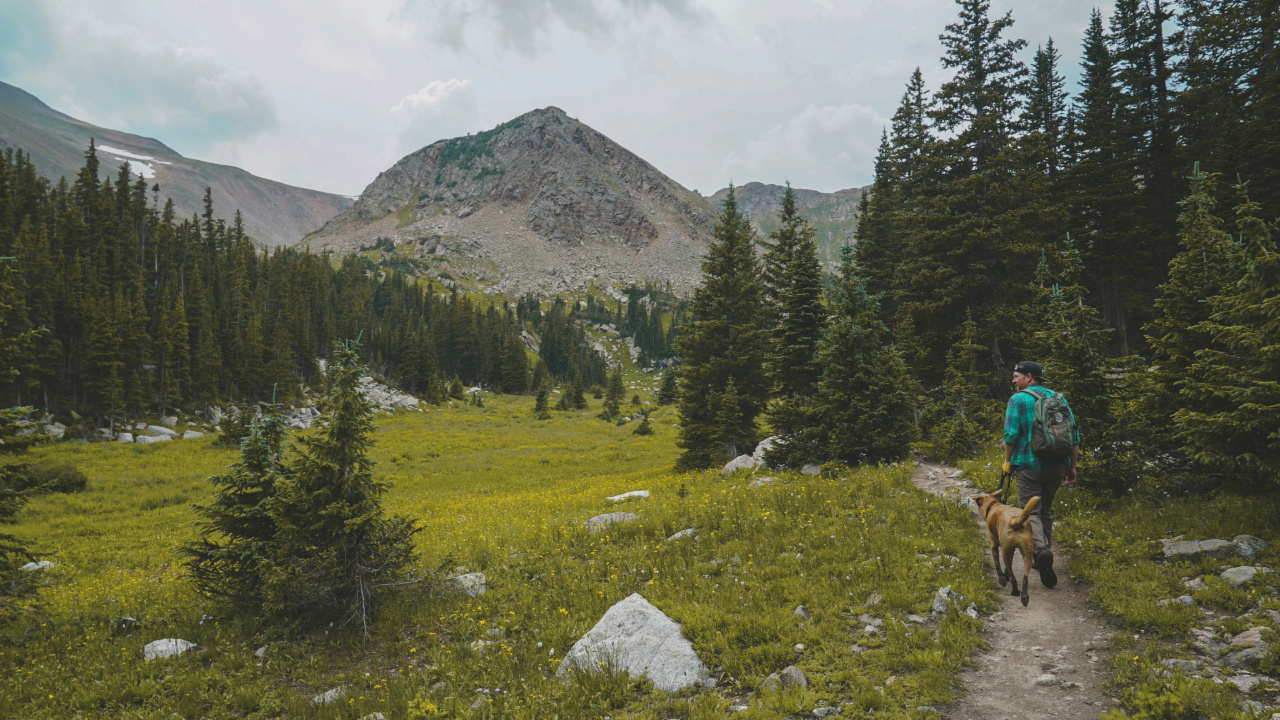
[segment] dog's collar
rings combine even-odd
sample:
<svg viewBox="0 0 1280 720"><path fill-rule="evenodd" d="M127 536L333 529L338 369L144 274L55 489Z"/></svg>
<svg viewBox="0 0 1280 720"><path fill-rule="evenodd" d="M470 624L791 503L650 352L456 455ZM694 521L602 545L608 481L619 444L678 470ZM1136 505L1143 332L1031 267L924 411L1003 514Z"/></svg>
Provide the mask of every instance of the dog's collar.
<svg viewBox="0 0 1280 720"><path fill-rule="evenodd" d="M989 513L996 503L997 502L993 502L984 509L983 514L983 519L986 520Z"/></svg>

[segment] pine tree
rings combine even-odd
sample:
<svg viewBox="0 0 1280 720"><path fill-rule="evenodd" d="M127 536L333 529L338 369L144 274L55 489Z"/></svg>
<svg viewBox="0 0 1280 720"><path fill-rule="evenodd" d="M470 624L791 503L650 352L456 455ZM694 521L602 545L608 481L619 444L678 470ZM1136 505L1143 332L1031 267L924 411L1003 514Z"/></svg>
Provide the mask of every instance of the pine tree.
<svg viewBox="0 0 1280 720"><path fill-rule="evenodd" d="M794 192L788 184L782 201L781 227L773 236L776 242L772 252L783 256L773 260L775 277L772 281L776 286L770 291L776 299L777 319L773 330L771 368L777 393L784 396L810 392L822 370L815 360L816 347L821 336L826 314L822 301L823 286L813 229L805 218L800 217L796 208ZM769 253L764 259L769 263Z"/></svg>
<svg viewBox="0 0 1280 720"><path fill-rule="evenodd" d="M675 368L670 368L664 374L657 398L658 405L669 405L675 403L676 399L677 382Z"/></svg>
<svg viewBox="0 0 1280 720"><path fill-rule="evenodd" d="M999 409L996 402L988 398L986 376L979 371L977 359L986 349L980 344L978 326L970 313L962 324L960 336L948 352L943 384L937 397L927 404L921 415L921 449L930 456L949 461L971 456L977 451L984 439L992 434L997 423Z"/></svg>
<svg viewBox="0 0 1280 720"><path fill-rule="evenodd" d="M622 377L622 369L620 365L615 367L614 372L610 374L607 387L604 396L604 401L602 411L599 416L603 419L612 420L619 415L622 402L625 396L625 390Z"/></svg>
<svg viewBox="0 0 1280 720"><path fill-rule="evenodd" d="M538 390L533 411L536 420L545 420L550 419L550 415L548 411L548 397L549 393L547 385L544 383Z"/></svg>
<svg viewBox="0 0 1280 720"><path fill-rule="evenodd" d="M330 388L323 405L323 421L318 433L298 439L298 453L287 463L287 472L276 482L276 493L269 501L269 513L278 530L263 567L263 602L266 612L310 624L328 620L359 623L366 636L383 589L402 579L414 555L412 536L416 531L410 518L387 516L381 503L388 484L374 479L370 457L373 409L359 390L359 380L367 371L360 364L356 343L336 343L329 370Z"/></svg>
<svg viewBox="0 0 1280 720"><path fill-rule="evenodd" d="M651 412L648 410L642 410L637 413L640 418L640 422L633 431L633 434L642 436L653 435L653 431L650 419Z"/></svg>
<svg viewBox="0 0 1280 720"><path fill-rule="evenodd" d="M765 406L769 388L764 366L767 342L759 264L754 253L751 228L746 217L739 214L732 186L714 230L714 237L703 263L703 284L695 293L688 310L691 317L683 326L676 348L683 361L678 379L679 445L684 451L678 465L684 468L708 468L726 459L726 452L740 442L745 446L756 442L756 419ZM722 400L731 381L739 420L729 427L720 422Z"/></svg>
<svg viewBox="0 0 1280 720"><path fill-rule="evenodd" d="M262 567L276 538L277 528L268 508L279 481L286 472L283 461L286 439L285 418L275 409L254 420L240 446L240 457L229 473L208 478L215 487L213 500L209 504L195 507L200 519L200 538L182 548L187 570L199 591L248 608L256 608L261 605Z"/></svg>
<svg viewBox="0 0 1280 720"><path fill-rule="evenodd" d="M587 401L585 397L581 374L575 373L572 382L566 395L569 409L580 410L588 408Z"/></svg>
<svg viewBox="0 0 1280 720"><path fill-rule="evenodd" d="M1240 199L1236 212L1245 270L1242 278L1224 288L1222 294L1211 300L1212 315L1195 329L1211 338L1210 347L1197 352L1181 388L1182 407L1173 416L1181 440L1192 458L1201 465L1255 482L1275 482L1280 476L1280 416L1274 410L1280 406L1280 391L1275 380L1280 376L1280 257L1273 237L1277 226L1257 218L1259 206L1250 200L1245 182L1235 185Z"/></svg>

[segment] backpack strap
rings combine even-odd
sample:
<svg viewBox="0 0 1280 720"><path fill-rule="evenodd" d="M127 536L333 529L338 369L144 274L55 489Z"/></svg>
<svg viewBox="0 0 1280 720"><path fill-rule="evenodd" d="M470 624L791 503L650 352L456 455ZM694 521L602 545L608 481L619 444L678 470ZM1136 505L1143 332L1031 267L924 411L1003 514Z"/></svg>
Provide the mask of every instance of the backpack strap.
<svg viewBox="0 0 1280 720"><path fill-rule="evenodd" d="M1043 399L1050 397L1046 394L1043 394L1032 389L1037 386L1028 386L1028 388L1022 390L1019 392L1024 392L1029 394L1038 400Z"/></svg>

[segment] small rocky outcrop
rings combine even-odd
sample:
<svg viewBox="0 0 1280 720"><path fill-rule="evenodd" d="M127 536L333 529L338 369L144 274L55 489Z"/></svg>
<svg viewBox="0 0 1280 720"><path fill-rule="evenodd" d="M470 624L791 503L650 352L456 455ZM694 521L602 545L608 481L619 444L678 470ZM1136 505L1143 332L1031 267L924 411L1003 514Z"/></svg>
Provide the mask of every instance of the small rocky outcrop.
<svg viewBox="0 0 1280 720"><path fill-rule="evenodd" d="M467 573L454 576L448 579L452 585L465 594L474 597L486 593L486 576L482 573Z"/></svg>
<svg viewBox="0 0 1280 720"><path fill-rule="evenodd" d="M1270 569L1263 567L1243 566L1226 569L1218 576L1233 587L1240 587L1248 583L1260 575L1270 573Z"/></svg>
<svg viewBox="0 0 1280 720"><path fill-rule="evenodd" d="M650 497L649 491L645 490L636 490L609 497L606 499L616 502L620 502L632 499L641 499Z"/></svg>
<svg viewBox="0 0 1280 720"><path fill-rule="evenodd" d="M1193 561L1203 557L1225 560L1235 556L1251 558L1266 547L1266 542L1254 536L1240 535L1229 541L1224 539L1192 540L1184 540L1176 538L1161 541L1163 558L1167 560L1178 560Z"/></svg>
<svg viewBox="0 0 1280 720"><path fill-rule="evenodd" d="M570 650L557 672L558 677L568 680L572 672L597 672L602 661L612 672L627 672L634 676L646 675L657 689L674 692L693 685L708 685L712 682L707 668L694 651L690 642L683 637L680 626L638 594L632 594L609 609L604 615Z"/></svg>
<svg viewBox="0 0 1280 720"><path fill-rule="evenodd" d="M359 390L364 397L379 410L387 412L397 409L417 409L420 403L417 398L378 382L372 376L365 376L360 379Z"/></svg>
<svg viewBox="0 0 1280 720"><path fill-rule="evenodd" d="M722 469L722 474L729 474L741 470L753 470L761 465L761 462L750 455L743 454L729 461Z"/></svg>
<svg viewBox="0 0 1280 720"><path fill-rule="evenodd" d="M162 435L143 435L137 437L135 441L136 444L150 444L160 442L164 442L173 440L172 436Z"/></svg>
<svg viewBox="0 0 1280 720"><path fill-rule="evenodd" d="M597 515L587 520L586 525L591 532L598 532L611 525L633 522L639 519L639 516L633 513L625 512L615 512Z"/></svg>

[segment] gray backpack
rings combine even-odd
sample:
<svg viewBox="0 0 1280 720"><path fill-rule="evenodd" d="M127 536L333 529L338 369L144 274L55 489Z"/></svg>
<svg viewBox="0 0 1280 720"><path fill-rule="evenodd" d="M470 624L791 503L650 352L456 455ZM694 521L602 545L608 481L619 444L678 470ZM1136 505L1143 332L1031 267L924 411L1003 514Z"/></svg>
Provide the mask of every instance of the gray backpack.
<svg viewBox="0 0 1280 720"><path fill-rule="evenodd" d="M1034 419L1031 430L1031 449L1036 456L1047 459L1065 459L1071 456L1076 429L1074 420L1064 396L1060 393L1055 393L1051 396L1028 387L1025 391L1035 397Z"/></svg>

